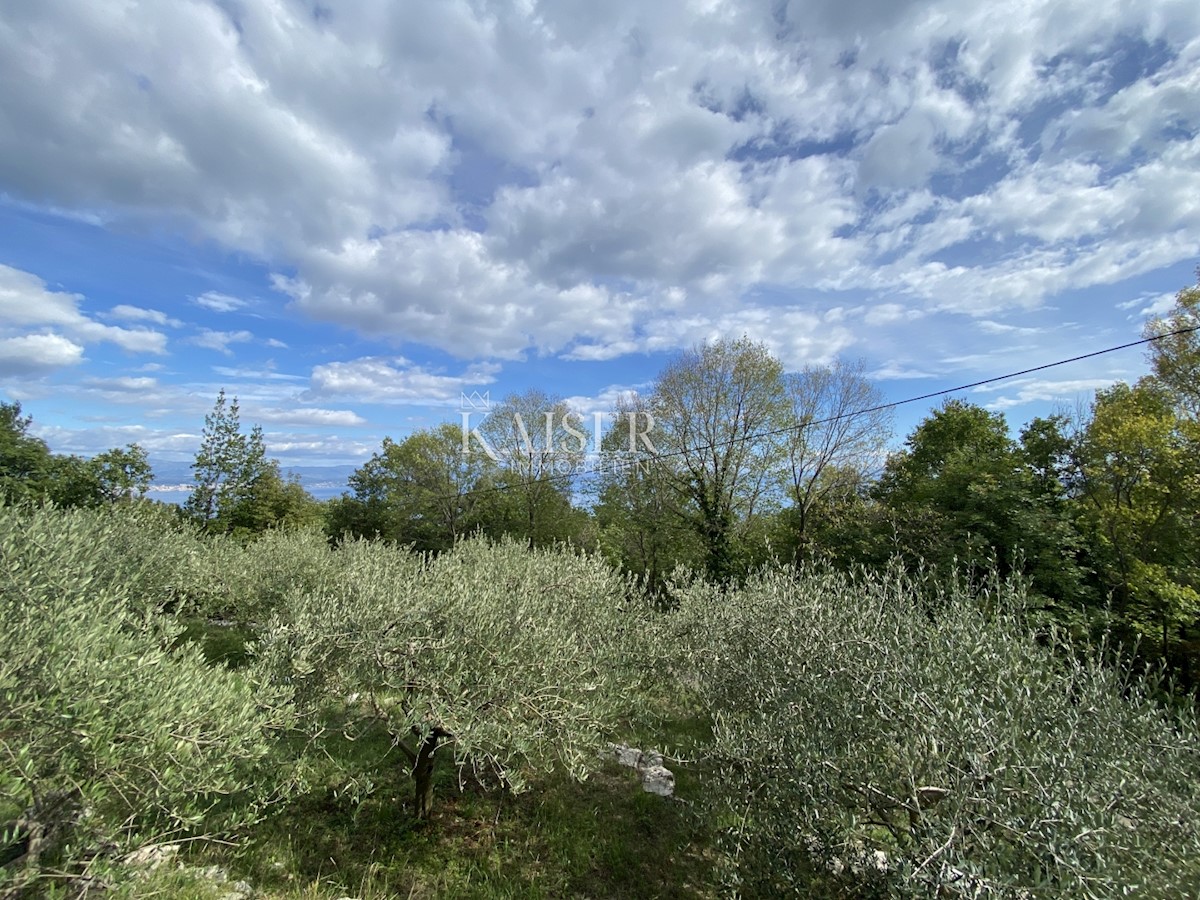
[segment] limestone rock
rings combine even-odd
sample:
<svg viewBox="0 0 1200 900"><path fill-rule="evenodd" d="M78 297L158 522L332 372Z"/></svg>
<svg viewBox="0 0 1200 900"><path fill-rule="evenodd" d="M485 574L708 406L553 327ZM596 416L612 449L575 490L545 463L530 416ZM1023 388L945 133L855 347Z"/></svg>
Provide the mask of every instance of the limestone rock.
<svg viewBox="0 0 1200 900"><path fill-rule="evenodd" d="M661 765L643 767L641 772L643 790L664 797L670 797L674 795L675 781L673 773Z"/></svg>

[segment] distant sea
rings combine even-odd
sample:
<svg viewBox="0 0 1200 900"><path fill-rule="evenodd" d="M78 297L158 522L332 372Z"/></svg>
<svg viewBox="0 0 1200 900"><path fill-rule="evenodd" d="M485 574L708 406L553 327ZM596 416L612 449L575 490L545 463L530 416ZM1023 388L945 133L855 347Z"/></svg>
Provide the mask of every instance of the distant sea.
<svg viewBox="0 0 1200 900"><path fill-rule="evenodd" d="M358 467L351 465L334 466L282 466L281 470L285 477L296 476L306 490L318 500L331 499L349 491L348 479ZM183 505L193 488L191 463L150 460L156 477L146 495L153 499Z"/></svg>

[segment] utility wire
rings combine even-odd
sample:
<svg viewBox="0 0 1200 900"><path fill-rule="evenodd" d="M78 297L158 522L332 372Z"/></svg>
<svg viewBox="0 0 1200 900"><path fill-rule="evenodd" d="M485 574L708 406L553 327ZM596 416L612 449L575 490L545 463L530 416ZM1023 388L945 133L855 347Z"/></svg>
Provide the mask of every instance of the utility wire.
<svg viewBox="0 0 1200 900"><path fill-rule="evenodd" d="M990 384L1003 381L1170 338L1200 331L1200 325L1180 329L1025 369L871 407L842 413L822 419L801 422L796 424L669 452L652 454L641 459L651 462L697 452L705 452L722 447L786 434L819 425L828 424L848 418L886 410L913 403L936 398ZM466 495L499 492L578 477L578 473L566 472L552 474L528 480L467 490L459 495L447 495L438 499L452 499Z"/></svg>

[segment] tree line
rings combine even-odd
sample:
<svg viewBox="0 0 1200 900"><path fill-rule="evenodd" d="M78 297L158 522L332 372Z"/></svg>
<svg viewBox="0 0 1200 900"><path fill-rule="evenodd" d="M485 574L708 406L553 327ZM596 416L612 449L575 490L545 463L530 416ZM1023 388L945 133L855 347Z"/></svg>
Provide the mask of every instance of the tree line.
<svg viewBox="0 0 1200 900"><path fill-rule="evenodd" d="M347 535L383 539L426 552L446 551L465 535L511 536L534 548L566 543L604 555L666 602L673 573L685 568L719 584L737 583L769 562L821 562L845 570L882 567L898 559L910 570L979 579L989 572L1026 579L1044 616L1086 635L1115 634L1146 659L1165 661L1188 686L1200 676L1200 371L1199 286L1181 290L1171 311L1146 326L1152 375L1098 391L1089 406L1030 420L1013 436L1004 415L963 399L949 399L925 418L892 453L892 412L859 363L840 362L789 373L765 346L745 338L719 340L680 354L642 394L627 394L612 409L607 430L573 412L563 400L535 390L509 397L485 414L416 431L401 440L388 439L349 479L350 491L322 505L267 457L261 428L243 431L237 399L218 394L193 465L195 486L180 514L206 531L250 537L271 528L320 525L333 541ZM145 452L136 444L88 458L55 455L28 431L30 422L16 403L0 405L0 491L7 502L46 498L61 506L97 505L142 496L153 478Z"/></svg>

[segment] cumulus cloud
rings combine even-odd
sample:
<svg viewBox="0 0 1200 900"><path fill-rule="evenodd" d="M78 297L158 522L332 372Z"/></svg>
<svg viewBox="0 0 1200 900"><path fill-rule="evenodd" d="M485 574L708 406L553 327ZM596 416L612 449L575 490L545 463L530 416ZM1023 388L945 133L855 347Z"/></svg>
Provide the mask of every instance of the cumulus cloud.
<svg viewBox="0 0 1200 900"><path fill-rule="evenodd" d="M79 308L84 298L77 294L51 290L39 276L0 263L0 334L7 335L7 347L12 359L25 359L40 352L45 363L35 368L41 375L63 365L73 365L82 359L82 345L99 342L113 343L127 351L158 354L165 353L166 337L160 332L145 328L127 328L105 325L85 315Z"/></svg>
<svg viewBox="0 0 1200 900"><path fill-rule="evenodd" d="M431 345L466 360L548 354L595 360L678 346L731 330L761 335L792 365L823 359L895 326L884 307L988 317L1035 308L1064 291L1106 285L1193 257L1200 226L1200 7L1171 0L1017 0L1001 14L986 0L664 3L426 3L374 0L316 17L305 3L103 2L18 5L0 27L0 81L24 86L1 96L0 191L21 201L113 221L170 222L270 266L277 290L302 314L377 338ZM824 317L833 289L890 298L851 330ZM73 331L46 320L77 343L106 339L132 350L162 352L163 336L143 329ZM213 313L245 309L239 297L209 291L194 301ZM225 354L246 332L210 331L192 341ZM165 325L153 311L117 306L114 317ZM787 296L781 304L754 301L764 287Z"/></svg>
<svg viewBox="0 0 1200 900"><path fill-rule="evenodd" d="M440 405L457 404L463 393L469 393L494 382L499 368L493 364L481 364L470 367L458 376L430 371L401 357L368 357L345 362L337 362L320 365L313 369L309 389L301 397L306 400L328 397L351 398L367 402Z"/></svg>
<svg viewBox="0 0 1200 900"><path fill-rule="evenodd" d="M0 376L13 377L35 377L45 375L64 367L76 365L83 360L83 347L60 335L54 334L35 334L0 339Z"/></svg>

